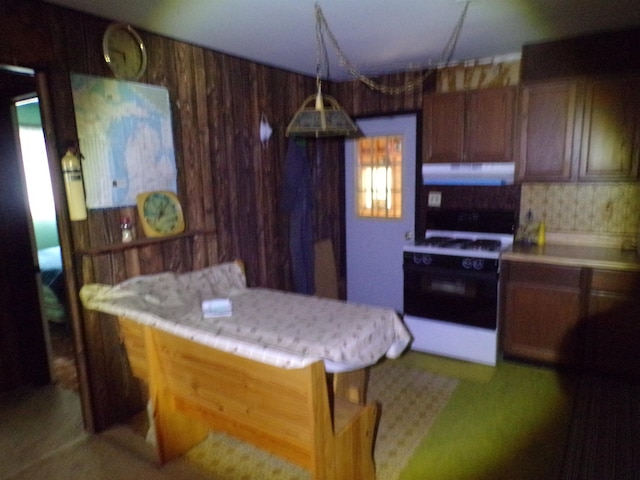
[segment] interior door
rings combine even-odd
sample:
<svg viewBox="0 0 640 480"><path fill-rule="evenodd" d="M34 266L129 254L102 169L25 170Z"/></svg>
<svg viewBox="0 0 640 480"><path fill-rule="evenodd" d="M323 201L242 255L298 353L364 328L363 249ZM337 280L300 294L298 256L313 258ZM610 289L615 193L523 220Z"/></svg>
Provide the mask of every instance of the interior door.
<svg viewBox="0 0 640 480"><path fill-rule="evenodd" d="M0 176L0 284L2 288L0 292L0 391L8 391L24 385L43 385L49 383L51 379L45 332L41 313L34 255L32 249L32 233L23 171L16 130L15 110L9 98L0 98L0 148L3 152L0 161L2 172Z"/></svg>
<svg viewBox="0 0 640 480"><path fill-rule="evenodd" d="M346 259L347 301L391 308L399 312L403 310L402 253L404 244L412 242L415 228L416 170L416 152L417 114L402 115L362 119L356 122L366 138L371 139L397 136L400 140L401 159L398 197L392 196L391 201L387 200L387 206L393 207L397 198L401 198L401 207L398 218L391 216L386 218L363 215L362 194L376 197L376 192L363 193L363 177L369 174L362 169L362 159L365 155L360 139L347 140L345 150ZM377 164L385 162L384 153L373 160Z"/></svg>

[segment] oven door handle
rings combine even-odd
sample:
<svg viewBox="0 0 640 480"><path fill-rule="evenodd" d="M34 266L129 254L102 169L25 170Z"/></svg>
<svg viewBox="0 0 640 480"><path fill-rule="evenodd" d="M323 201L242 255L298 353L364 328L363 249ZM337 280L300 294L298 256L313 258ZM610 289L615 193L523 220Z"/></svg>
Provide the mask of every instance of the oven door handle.
<svg viewBox="0 0 640 480"><path fill-rule="evenodd" d="M492 281L497 280L499 275L497 271L482 271L459 269L452 269L437 267L424 266L412 264L404 264L403 268L406 273L417 274L424 278L429 278L466 279L471 279L485 281Z"/></svg>

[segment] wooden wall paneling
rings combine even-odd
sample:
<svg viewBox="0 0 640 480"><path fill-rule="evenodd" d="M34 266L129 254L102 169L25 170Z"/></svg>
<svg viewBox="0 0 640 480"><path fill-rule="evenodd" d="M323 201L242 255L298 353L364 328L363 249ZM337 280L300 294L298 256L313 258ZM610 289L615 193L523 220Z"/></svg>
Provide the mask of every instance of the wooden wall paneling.
<svg viewBox="0 0 640 480"><path fill-rule="evenodd" d="M164 260L162 257L162 243L155 243L153 244L146 245L138 249L138 255L141 266L141 273L144 275L159 273L163 272L165 269Z"/></svg>
<svg viewBox="0 0 640 480"><path fill-rule="evenodd" d="M213 224L213 191L211 179L212 175L210 157L211 153L210 142L210 126L208 122L209 114L207 75L204 52L202 48L193 53L196 66L195 73L195 89L197 102L196 121L198 136L198 162L200 167L201 197L200 199L202 207L196 223L191 229L209 229Z"/></svg>
<svg viewBox="0 0 640 480"><path fill-rule="evenodd" d="M181 273L192 270L192 263L191 238L185 237L184 237L173 240L166 241L161 244L162 257L164 260L164 264L163 271L169 271L179 273Z"/></svg>
<svg viewBox="0 0 640 480"><path fill-rule="evenodd" d="M113 351L113 345L105 345L102 326L104 315L97 312L85 311L83 318L83 326L85 337L88 366L91 373L89 386L93 403L93 417L96 430L101 431L109 425L120 420L112 395L118 396L122 393L116 390L118 382L111 374L108 365L109 350ZM106 255L92 258L83 268L83 273L95 282L102 283L112 283L114 275L109 256Z"/></svg>
<svg viewBox="0 0 640 480"><path fill-rule="evenodd" d="M171 87L176 84L175 77L177 73L173 46L174 41L165 37L158 35L153 35L143 31L138 31L145 43L147 50L148 63L146 76L148 83L163 86L169 89L172 102L172 116L174 132L180 127L177 116L175 102L175 98L172 94Z"/></svg>
<svg viewBox="0 0 640 480"><path fill-rule="evenodd" d="M243 128L237 132L242 146L242 177L249 182L242 181L237 187L244 191L246 201L241 203L245 214L250 221L243 225L244 229L242 234L249 242L242 246L243 250L248 248L252 253L254 276L254 281L259 285L269 285L269 273L264 269L266 249L264 243L271 240L265 236L264 223L273 221L272 217L268 219L269 208L264 202L264 186L259 153L260 144L257 132L257 124L259 116L257 108L257 64L251 64L246 67L246 72L243 76L243 89L245 96L240 114Z"/></svg>
<svg viewBox="0 0 640 480"><path fill-rule="evenodd" d="M222 71L221 64L222 56L218 55L211 51L204 51L204 67L206 74L207 95L206 100L207 110L208 138L207 142L209 148L207 161L209 175L207 179L209 189L207 194L211 197L205 200L207 215L207 228L212 230L213 234L203 238L208 255L212 262L216 263L220 259L219 240L221 236L219 230L219 220L225 209L225 204L221 196L220 179L223 173L221 169L221 159L223 144L221 135L223 131L224 103L222 92Z"/></svg>
<svg viewBox="0 0 640 480"><path fill-rule="evenodd" d="M102 50L102 36L108 23L106 20L69 9L58 10L56 17L60 24L60 28L56 33L61 35L64 46L64 58L66 58L69 73L78 73L101 76L111 76L110 71L104 60Z"/></svg>
<svg viewBox="0 0 640 480"><path fill-rule="evenodd" d="M290 107L286 100L293 98L304 100L303 95L297 95L295 85L297 78L304 82L304 77L293 77L279 70L265 66L264 71L260 101L267 104L259 110L264 111L273 130L272 137L265 145L260 147L261 153L260 163L264 173L265 191L264 202L269 205L269 213L270 221L264 224L265 238L271 239L266 243L267 248L264 259L266 271L272 272L270 284L273 288L286 289L291 289L287 259L289 254L288 243L288 216L281 211L281 201L284 159L287 151L289 139L286 135L286 128L294 112L290 112ZM283 101L273 102L277 91L286 92Z"/></svg>
<svg viewBox="0 0 640 480"><path fill-rule="evenodd" d="M105 367L104 347L101 340L102 334L100 328L100 316L102 315L97 312L84 310L83 315L83 329L85 340L84 345L86 354L87 368L90 373L87 386L91 400L92 418L93 430L100 431L118 420L109 416L111 401L109 393L112 382L107 373Z"/></svg>
<svg viewBox="0 0 640 480"><path fill-rule="evenodd" d="M235 78L234 66L236 62L234 58L226 56L223 61L223 75L222 92L224 101L223 116L224 125L223 130L224 140L223 149L221 153L221 160L225 165L225 172L228 176L224 185L224 192L227 208L224 216L225 228L225 251L221 258L226 260L227 256L232 257L238 254L246 263L248 279L253 277L254 273L251 260L240 250L239 246L242 240L239 223L248 222L248 218L243 217L239 218L241 211L241 203L245 201L243 191L237 188L242 180L242 170L237 165L242 161L240 149L236 149L236 130L241 127L236 108L240 103L243 95L241 78Z"/></svg>
<svg viewBox="0 0 640 480"><path fill-rule="evenodd" d="M82 222L72 222L72 227L79 227L74 229L74 239L81 238L79 234L82 230L86 230L88 234L88 244L82 244L76 246L79 248L100 247L114 244L117 241L121 241L121 236L114 237L114 223L118 230L118 234L120 232L118 211L110 209L89 209L88 212L87 220ZM92 161L90 159L82 161ZM140 235L141 231L136 233Z"/></svg>
<svg viewBox="0 0 640 480"><path fill-rule="evenodd" d="M249 285L264 284L267 275L259 269L258 257L260 250L257 241L258 227L257 217L262 213L256 197L256 180L252 143L250 132L255 133L255 126L251 129L251 75L246 67L246 63L230 56L225 61L227 76L224 86L225 96L231 99L227 109L229 125L225 126L226 153L225 160L229 164L228 169L230 174L229 191L231 216L227 217L230 225L232 257L239 255L244 259Z"/></svg>
<svg viewBox="0 0 640 480"><path fill-rule="evenodd" d="M182 150L183 154L181 171L184 188L182 195L186 208L186 219L188 228L200 228L202 222L203 212L202 193L203 189L202 160L200 137L202 127L198 123L198 108L206 108L206 104L200 101L196 88L198 84L197 78L204 74L202 66L202 56L198 54L199 48L183 43L175 43L176 68L179 73L176 89L177 96L176 101L180 117Z"/></svg>
<svg viewBox="0 0 640 480"><path fill-rule="evenodd" d="M141 269L139 257L138 252L140 251L137 249L128 249L123 251L124 261L126 268L126 273L127 277L132 277L141 275Z"/></svg>
<svg viewBox="0 0 640 480"><path fill-rule="evenodd" d="M41 21L43 14L43 8L39 2L26 2L22 0L6 0L0 3L0 16L3 20L0 30L0 63L17 66L32 67L47 65L53 62L55 55L55 43L51 35L51 31L46 23Z"/></svg>
<svg viewBox="0 0 640 480"><path fill-rule="evenodd" d="M214 264L218 263L217 256L217 236L214 231L205 231L205 232L194 235L193 242L193 269L198 270Z"/></svg>
<svg viewBox="0 0 640 480"><path fill-rule="evenodd" d="M275 186L273 182L269 182L269 173L265 166L267 158L259 138L259 125L261 112L265 110L262 100L265 92L266 73L264 68L256 64L251 66L251 80L250 84L251 98L248 122L248 135L251 145L256 192L256 210L262 208L264 212L256 217L256 239L258 247L257 255L258 269L265 278L269 278L268 259L272 252L270 246L273 242L273 230L271 226L275 219L271 202L271 192Z"/></svg>
<svg viewBox="0 0 640 480"><path fill-rule="evenodd" d="M305 84L305 77L294 77L270 67L260 67L257 77L257 100L254 123L254 142L256 154L256 169L260 174L259 180L260 190L257 197L263 214L259 216L258 231L263 248L260 259L260 267L265 273L266 285L272 288L291 289L291 284L289 280L290 265L287 261L289 253L289 241L288 216L281 211L281 199L284 161L288 147L289 139L286 135L286 127L299 105L291 105L295 101L303 101L303 94L295 93L304 89L299 85ZM263 146L259 141L258 124L261 112L265 112L273 130L272 138ZM286 92L283 101L273 102L277 91Z"/></svg>
<svg viewBox="0 0 640 480"><path fill-rule="evenodd" d="M218 206L216 217L217 226L216 230L219 234L219 261L226 261L238 257L242 258L242 253L236 248L238 238L236 232L238 193L235 187L237 183L234 153L233 154L234 134L233 97L235 93L233 86L234 82L230 75L232 58L223 55L220 60L219 67L221 73L220 84L220 108L218 114L220 118L220 130L218 134L220 138L219 150L216 158L217 166L216 171L218 176L216 177ZM248 263L249 259L242 259ZM241 95L240 90L236 94Z"/></svg>
<svg viewBox="0 0 640 480"><path fill-rule="evenodd" d="M254 267L257 274L257 283L261 285L269 285L269 273L266 269L266 255L267 249L265 243L271 240L266 234L265 225L274 220L269 214L270 207L265 201L267 186L264 181L264 170L260 160L260 145L257 126L259 119L259 99L258 72L260 68L257 64L249 64L244 79L244 88L246 92L245 104L242 113L244 127L242 133L244 148L244 166L245 175L251 178L250 186L247 192L249 201L247 205L252 221L246 234L251 240L250 249L255 252L255 262Z"/></svg>
<svg viewBox="0 0 640 480"><path fill-rule="evenodd" d="M279 183L273 167L276 162L273 156L276 140L273 133L271 139L263 144L259 137L259 124L263 113L271 124L277 116L270 102L272 71L270 67L257 66L254 85L254 97L252 111L254 117L252 127L250 131L254 139L254 161L258 180L257 184L259 191L257 195L266 211L258 217L260 237L259 242L263 248L259 260L259 269L266 273L271 280L267 285L274 286L281 283L275 279L277 271L273 261L279 258L277 249L280 243L277 239L278 235L277 226L278 222L277 199L277 194Z"/></svg>

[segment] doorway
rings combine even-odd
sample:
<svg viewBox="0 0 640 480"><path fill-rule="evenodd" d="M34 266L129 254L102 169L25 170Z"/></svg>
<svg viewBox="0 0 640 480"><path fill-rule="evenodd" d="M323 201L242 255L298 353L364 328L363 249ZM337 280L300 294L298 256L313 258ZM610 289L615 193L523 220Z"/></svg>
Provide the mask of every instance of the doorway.
<svg viewBox="0 0 640 480"><path fill-rule="evenodd" d="M77 369L73 344L72 331L66 299L66 289L65 280L51 179L38 97L34 95L29 95L15 103L19 132L20 147L32 225L33 241L36 253L38 282L45 333L47 339L52 382L66 389L78 391Z"/></svg>
<svg viewBox="0 0 640 480"><path fill-rule="evenodd" d="M357 124L365 137L346 141L345 146L345 195L347 286L347 301L391 308L401 313L403 307L402 254L403 246L412 241L415 227L416 169L417 145L417 114L386 116L358 120Z"/></svg>
<svg viewBox="0 0 640 480"><path fill-rule="evenodd" d="M37 251L41 249L35 237L22 160L22 146L34 142L32 138L20 140L17 101L36 97L42 81L36 79L35 72L22 68L0 66L0 148L3 153L0 157L0 206L0 309L0 414L12 419L12 433L0 437L13 449L36 452L37 448L49 434L56 433L56 441L61 445L73 440L84 432L83 412L80 392L64 389L58 386L52 373L51 338L48 320L43 316L45 296L39 287L42 283ZM66 290L64 275L54 286ZM54 215L53 228L50 236L58 238L57 228ZM70 339L72 328L67 319L65 327ZM43 176L51 189L51 178L48 173ZM37 129L41 138L43 127L41 123ZM60 313L56 317L61 321L64 314ZM66 429L65 425L73 425L74 429ZM32 408L34 398L39 399ZM59 423L51 423L55 417ZM3 464L1 469L11 467ZM49 447L59 445L48 443Z"/></svg>

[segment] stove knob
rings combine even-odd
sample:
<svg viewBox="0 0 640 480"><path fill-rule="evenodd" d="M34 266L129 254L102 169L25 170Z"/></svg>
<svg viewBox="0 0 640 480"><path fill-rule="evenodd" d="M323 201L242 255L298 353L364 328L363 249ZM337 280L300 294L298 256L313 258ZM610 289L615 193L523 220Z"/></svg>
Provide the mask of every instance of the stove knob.
<svg viewBox="0 0 640 480"><path fill-rule="evenodd" d="M430 254L418 253L414 253L413 260L415 264L420 265L420 264L429 265L431 264L433 260L431 255Z"/></svg>
<svg viewBox="0 0 640 480"><path fill-rule="evenodd" d="M482 270L484 267L484 259L474 259L473 262L473 268L476 270Z"/></svg>
<svg viewBox="0 0 640 480"><path fill-rule="evenodd" d="M473 268L473 259L467 257L462 260L462 267L466 269L470 269Z"/></svg>

